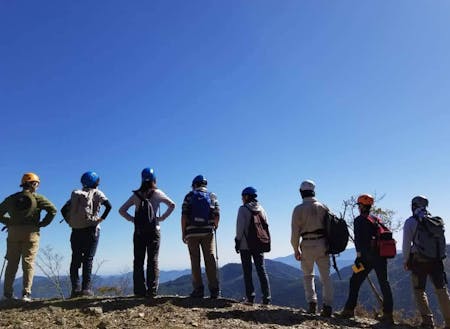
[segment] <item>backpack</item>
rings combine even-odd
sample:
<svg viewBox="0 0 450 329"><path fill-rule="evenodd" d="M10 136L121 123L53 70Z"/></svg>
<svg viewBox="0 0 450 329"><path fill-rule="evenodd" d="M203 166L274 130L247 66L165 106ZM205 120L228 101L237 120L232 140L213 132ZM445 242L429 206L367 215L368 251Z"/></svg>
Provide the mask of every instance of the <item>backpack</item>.
<svg viewBox="0 0 450 329"><path fill-rule="evenodd" d="M70 200L67 207L65 206L63 207L64 211L61 210L64 218L67 222L72 228L83 228L91 226L94 226L97 219L94 213L94 197L96 190L94 189L87 190L75 190L72 192Z"/></svg>
<svg viewBox="0 0 450 329"><path fill-rule="evenodd" d="M327 253L333 255L338 254L342 252L346 249L349 239L349 232L348 227L346 221L342 218L337 217L337 216L329 211L328 210L324 217L325 236L327 241L327 247L328 245Z"/></svg>
<svg viewBox="0 0 450 329"><path fill-rule="evenodd" d="M135 230L136 234L143 234L154 233L156 230L157 223L156 219L156 215L152 205L150 201L151 197L153 196L154 190L152 190L147 198L144 198L138 191L134 191L134 193L140 200L140 206L136 207L134 220Z"/></svg>
<svg viewBox="0 0 450 329"><path fill-rule="evenodd" d="M31 192L27 191L21 191L13 195L13 203L14 211L19 217L23 219L23 224L26 224L26 220L32 220L32 216L37 208L37 202L35 196Z"/></svg>
<svg viewBox="0 0 450 329"><path fill-rule="evenodd" d="M206 191L193 190L190 202L191 210L189 220L189 226L204 227L210 225L212 203L210 193Z"/></svg>
<svg viewBox="0 0 450 329"><path fill-rule="evenodd" d="M261 211L254 211L250 209L246 204L245 207L249 210L251 214L251 218L250 223L248 230L248 235L246 235L246 238L249 250L259 252L270 252L271 248L271 241L269 229L268 224Z"/></svg>
<svg viewBox="0 0 450 329"><path fill-rule="evenodd" d="M444 221L441 217L435 216L433 217L428 214L422 218L414 217L417 221L417 228L413 240L413 244L416 246L419 253L427 258L434 260L441 260L446 258L446 242L444 232Z"/></svg>
<svg viewBox="0 0 450 329"><path fill-rule="evenodd" d="M393 237L392 233L389 228L384 225L379 218L374 216L370 215L366 218L376 227L376 234L375 239L373 242L373 247L377 250L380 257L390 258L394 258L396 255L396 241Z"/></svg>

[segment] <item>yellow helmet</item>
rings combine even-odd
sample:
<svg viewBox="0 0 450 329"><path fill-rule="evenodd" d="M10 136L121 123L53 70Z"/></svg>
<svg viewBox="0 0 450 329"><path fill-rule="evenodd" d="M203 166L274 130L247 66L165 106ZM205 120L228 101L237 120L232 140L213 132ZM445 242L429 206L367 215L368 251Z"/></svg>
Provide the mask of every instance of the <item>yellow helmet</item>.
<svg viewBox="0 0 450 329"><path fill-rule="evenodd" d="M26 183L32 182L36 182L40 183L40 180L38 176L34 173L30 173L25 173L22 178L21 182L21 186L25 184Z"/></svg>

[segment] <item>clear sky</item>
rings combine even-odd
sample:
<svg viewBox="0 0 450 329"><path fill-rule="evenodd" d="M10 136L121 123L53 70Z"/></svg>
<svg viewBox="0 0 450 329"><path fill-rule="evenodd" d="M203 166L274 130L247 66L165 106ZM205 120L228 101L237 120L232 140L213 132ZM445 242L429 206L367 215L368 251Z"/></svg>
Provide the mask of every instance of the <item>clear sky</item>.
<svg viewBox="0 0 450 329"><path fill-rule="evenodd" d="M195 174L204 174L221 205L221 225L218 232L219 263L238 262L233 240L241 190L250 184L256 187L271 224L274 248L267 258L290 255L290 222L292 210L300 201L298 190L301 181L308 178L317 181L317 197L337 213L341 210L342 200L362 192L386 194L379 206L395 210L397 220L409 216L411 197L422 193L430 198L430 210L448 219L450 215L449 182L450 152L446 142L450 141L450 1L428 1L296 1L236 1L162 1L75 1L0 1L0 153L0 199L18 190L22 173L33 171L41 177L40 193L48 197L60 209L86 170L95 170L101 177L101 188L110 199L114 209L103 226L96 260L107 260L100 272L115 273L132 268L132 225L119 216L118 209L140 182L140 170L148 166L156 170L158 186L178 205L172 215L162 224L160 269L189 268L188 248L182 243L180 227L181 204ZM63 255L66 263L70 260L70 228L56 220L41 232L41 246L51 245ZM5 254L6 234L1 233L0 253Z"/></svg>

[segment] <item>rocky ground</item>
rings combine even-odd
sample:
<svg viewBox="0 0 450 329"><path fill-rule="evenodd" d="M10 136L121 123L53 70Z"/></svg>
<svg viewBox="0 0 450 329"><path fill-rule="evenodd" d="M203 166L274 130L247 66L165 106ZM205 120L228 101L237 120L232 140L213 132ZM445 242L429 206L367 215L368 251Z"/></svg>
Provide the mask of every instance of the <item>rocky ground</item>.
<svg viewBox="0 0 450 329"><path fill-rule="evenodd" d="M184 297L160 296L151 300L132 297L94 298L85 298L66 300L39 300L27 303L20 301L0 301L0 328L38 328L42 329L59 328L97 328L101 329L118 328L163 328L167 329L186 328L226 329L247 328L331 328L374 328L381 327L376 320L360 317L349 320L344 320L334 317L330 319L309 315L302 310L278 306L246 305L233 300L225 299L212 300L208 299L193 299ZM403 323L395 326L395 328L414 328L414 326Z"/></svg>

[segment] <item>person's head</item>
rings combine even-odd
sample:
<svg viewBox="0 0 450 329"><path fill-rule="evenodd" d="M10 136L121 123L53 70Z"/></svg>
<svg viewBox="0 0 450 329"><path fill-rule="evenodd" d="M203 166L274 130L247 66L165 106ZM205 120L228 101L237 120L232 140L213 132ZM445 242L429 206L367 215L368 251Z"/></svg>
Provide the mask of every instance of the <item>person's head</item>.
<svg viewBox="0 0 450 329"><path fill-rule="evenodd" d="M257 190L253 187L249 186L249 187L244 188L241 194L242 196L242 200L244 204L252 201L256 201L257 195Z"/></svg>
<svg viewBox="0 0 450 329"><path fill-rule="evenodd" d="M97 188L100 182L100 178L98 174L96 172L92 171L86 171L81 177L81 183L84 188Z"/></svg>
<svg viewBox="0 0 450 329"><path fill-rule="evenodd" d="M425 209L427 208L429 203L428 199L424 196L418 195L420 196L415 196L411 201L411 209L414 214L416 210L422 208L420 209Z"/></svg>
<svg viewBox="0 0 450 329"><path fill-rule="evenodd" d="M198 175L193 179L192 183L192 187L193 189L201 187L206 187L207 185L207 179L202 175Z"/></svg>
<svg viewBox="0 0 450 329"><path fill-rule="evenodd" d="M152 189L152 188L156 188L156 176L155 172L153 168L152 168L147 167L142 170L141 175L141 185L139 189L141 191Z"/></svg>
<svg viewBox="0 0 450 329"><path fill-rule="evenodd" d="M25 173L22 178L20 187L24 188L23 189L23 190L27 190L32 192L36 191L40 183L40 179L39 178L35 173L29 172L30 173Z"/></svg>
<svg viewBox="0 0 450 329"><path fill-rule="evenodd" d="M311 180L306 180L302 182L300 186L300 192L301 196L303 199L307 197L314 197L315 195L315 182Z"/></svg>
<svg viewBox="0 0 450 329"><path fill-rule="evenodd" d="M360 213L362 214L366 214L370 213L370 211L374 203L374 197L369 194L361 194L357 199L357 204L359 208Z"/></svg>

